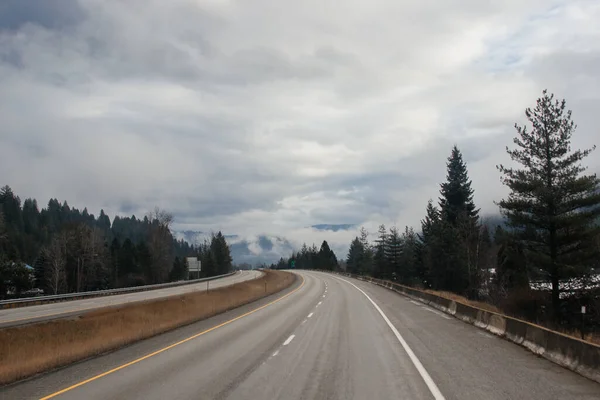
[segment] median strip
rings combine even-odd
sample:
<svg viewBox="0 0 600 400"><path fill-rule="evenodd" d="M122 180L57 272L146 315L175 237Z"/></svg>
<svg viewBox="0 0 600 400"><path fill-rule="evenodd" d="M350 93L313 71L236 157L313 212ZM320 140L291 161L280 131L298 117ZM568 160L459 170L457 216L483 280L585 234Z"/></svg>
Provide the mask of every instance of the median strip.
<svg viewBox="0 0 600 400"><path fill-rule="evenodd" d="M92 311L72 319L64 319L18 327L0 329L0 384L6 384L45 371L112 350L123 346L215 315L254 301L289 287L295 280L295 275L287 272L266 270L264 277L205 292L193 293Z"/></svg>

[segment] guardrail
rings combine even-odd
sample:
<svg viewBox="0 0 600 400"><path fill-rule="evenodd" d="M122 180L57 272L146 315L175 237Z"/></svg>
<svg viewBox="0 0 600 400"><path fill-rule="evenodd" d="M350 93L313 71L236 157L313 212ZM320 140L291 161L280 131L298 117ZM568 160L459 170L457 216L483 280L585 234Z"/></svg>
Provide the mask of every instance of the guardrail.
<svg viewBox="0 0 600 400"><path fill-rule="evenodd" d="M107 296L120 294L140 292L159 289L181 286L209 281L218 279L229 276L234 275L236 271L230 273L211 277L185 281L181 281L141 286L113 289L73 293L68 294L41 296L7 300L0 300L0 309L16 308L36 305L45 304L89 298Z"/></svg>
<svg viewBox="0 0 600 400"><path fill-rule="evenodd" d="M472 306L420 290L389 281L382 280L370 277L330 271L321 271L345 276L378 285L428 305L465 322L522 346L534 353L552 362L600 383L600 346L543 327L529 322Z"/></svg>

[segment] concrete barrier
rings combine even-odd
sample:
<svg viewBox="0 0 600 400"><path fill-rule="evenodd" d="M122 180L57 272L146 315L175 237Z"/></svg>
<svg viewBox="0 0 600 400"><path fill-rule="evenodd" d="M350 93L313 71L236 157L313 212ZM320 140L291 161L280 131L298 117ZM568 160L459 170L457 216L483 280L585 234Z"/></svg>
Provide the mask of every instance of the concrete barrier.
<svg viewBox="0 0 600 400"><path fill-rule="evenodd" d="M350 274L343 274L349 277L355 278L381 286L440 310L476 327L483 329L524 347L536 354L588 378L600 383L600 346L521 320L490 311L485 310L429 293L392 282L366 277L354 276Z"/></svg>

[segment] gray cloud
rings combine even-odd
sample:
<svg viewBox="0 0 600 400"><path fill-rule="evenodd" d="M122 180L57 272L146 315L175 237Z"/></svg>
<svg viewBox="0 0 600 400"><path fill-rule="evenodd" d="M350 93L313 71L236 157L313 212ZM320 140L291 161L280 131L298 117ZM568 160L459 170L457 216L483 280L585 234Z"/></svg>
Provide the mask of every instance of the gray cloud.
<svg viewBox="0 0 600 400"><path fill-rule="evenodd" d="M595 25L600 9L594 2L583 0L562 1L440 2L417 0L361 2L340 9L322 2L199 2L190 0L109 2L83 1L4 1L0 8L0 165L5 182L23 197L66 199L77 208L140 216L157 204L174 212L178 228L208 231L216 229L243 234L269 233L320 242L313 231L301 228L320 223L363 223L373 229L380 223L415 226L422 217L427 199L436 199L451 146L457 143L468 163L478 205L488 214L497 211L492 201L506 194L494 165L507 160L503 147L511 144L514 122L525 123L523 108L532 106L544 87L567 99L579 128L573 146L588 147L597 139L595 119L600 101L600 33ZM340 250L355 231L344 231L328 237ZM589 157L590 169L600 171L599 157Z"/></svg>
<svg viewBox="0 0 600 400"><path fill-rule="evenodd" d="M0 5L0 31L10 31L15 32L29 24L37 25L44 28L53 30L69 28L79 23L85 18L85 14L77 0L4 0Z"/></svg>

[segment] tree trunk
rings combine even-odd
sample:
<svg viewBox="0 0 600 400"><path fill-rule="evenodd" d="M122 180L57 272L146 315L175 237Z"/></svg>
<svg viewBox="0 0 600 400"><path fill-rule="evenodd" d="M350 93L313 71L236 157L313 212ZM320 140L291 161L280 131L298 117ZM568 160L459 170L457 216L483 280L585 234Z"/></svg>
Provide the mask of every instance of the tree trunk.
<svg viewBox="0 0 600 400"><path fill-rule="evenodd" d="M557 325L560 321L560 299L559 280L558 275L554 273L551 278L552 288L552 299L553 317L554 321Z"/></svg>

